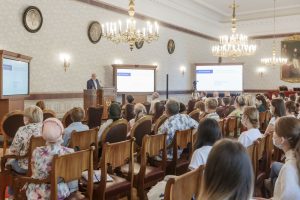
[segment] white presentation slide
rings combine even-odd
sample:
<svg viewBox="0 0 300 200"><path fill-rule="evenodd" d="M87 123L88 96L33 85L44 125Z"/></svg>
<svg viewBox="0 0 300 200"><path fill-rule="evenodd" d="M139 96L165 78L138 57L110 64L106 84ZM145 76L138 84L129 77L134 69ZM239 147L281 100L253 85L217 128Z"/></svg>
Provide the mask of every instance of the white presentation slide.
<svg viewBox="0 0 300 200"><path fill-rule="evenodd" d="M29 68L28 63L9 59L4 58L3 61L3 94L4 96L11 95L25 95L29 93Z"/></svg>
<svg viewBox="0 0 300 200"><path fill-rule="evenodd" d="M243 65L219 65L215 64L217 65L197 66L196 67L196 72L197 90L200 91L243 91Z"/></svg>
<svg viewBox="0 0 300 200"><path fill-rule="evenodd" d="M154 76L155 70L139 69L117 69L117 92L154 92Z"/></svg>

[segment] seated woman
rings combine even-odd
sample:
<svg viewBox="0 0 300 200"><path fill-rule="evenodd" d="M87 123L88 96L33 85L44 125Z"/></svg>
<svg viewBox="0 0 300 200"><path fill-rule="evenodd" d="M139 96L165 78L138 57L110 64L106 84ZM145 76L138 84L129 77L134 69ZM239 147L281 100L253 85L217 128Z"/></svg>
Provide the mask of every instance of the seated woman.
<svg viewBox="0 0 300 200"><path fill-rule="evenodd" d="M40 136L41 134L42 125L43 117L43 113L41 109L39 107L35 106L30 106L24 110L24 118L23 118L25 126L20 127L16 133L11 145L9 149L9 154L17 155L22 156L26 155L29 147L31 137L34 136ZM27 173L28 167L28 159L21 159L17 160L11 160L5 165L11 165L12 169L18 173L23 174ZM12 188L9 188L9 194L13 196L13 193Z"/></svg>
<svg viewBox="0 0 300 200"><path fill-rule="evenodd" d="M241 122L247 129L247 131L242 132L238 139L238 141L242 144L247 148L249 146L253 144L253 142L262 137L262 135L259 129L259 113L256 107L246 106L244 109L243 115L241 121Z"/></svg>
<svg viewBox="0 0 300 200"><path fill-rule="evenodd" d="M282 99L276 98L278 99L272 99L270 109L270 113L271 111L272 116L271 120L270 120L265 132L265 134L270 134L274 132L275 127L275 123L276 119L277 119L283 116L286 116L286 111L284 101Z"/></svg>
<svg viewBox="0 0 300 200"><path fill-rule="evenodd" d="M287 101L285 102L286 112L286 116L295 117L296 117L297 107L296 108L296 103L293 101Z"/></svg>
<svg viewBox="0 0 300 200"><path fill-rule="evenodd" d="M152 123L154 124L158 118L162 115L163 115L164 111L165 111L165 107L163 102L156 102L154 106L153 114Z"/></svg>
<svg viewBox="0 0 300 200"><path fill-rule="evenodd" d="M205 112L207 113L204 118L209 118L217 120L215 121L220 121L220 117L219 116L216 112L216 110L218 106L218 101L214 98L210 97L205 100Z"/></svg>
<svg viewBox="0 0 300 200"><path fill-rule="evenodd" d="M264 96L262 95L257 95L256 98L256 106L259 112L264 112L268 110L268 107L267 102Z"/></svg>
<svg viewBox="0 0 300 200"><path fill-rule="evenodd" d="M127 120L128 121L129 121L134 118L134 112L133 114L134 106L134 97L131 95L127 95L126 97L127 103L124 105L122 107L123 115L122 113L123 118Z"/></svg>
<svg viewBox="0 0 300 200"><path fill-rule="evenodd" d="M235 110L231 112L228 116L229 117L241 117L242 113L243 113L243 109L246 104L245 102L245 98L243 96L239 96L235 98L234 104Z"/></svg>
<svg viewBox="0 0 300 200"><path fill-rule="evenodd" d="M154 114L154 107L157 102L160 102L159 97L159 93L158 92L154 92L153 94L152 92L152 98L150 107L149 114L152 115Z"/></svg>
<svg viewBox="0 0 300 200"><path fill-rule="evenodd" d="M148 114L147 113L146 109L144 105L140 103L136 103L138 104L135 104L134 109L135 118L129 121L129 123L128 130L129 128L128 136L130 136L130 132L136 121L137 121L144 116Z"/></svg>
<svg viewBox="0 0 300 200"><path fill-rule="evenodd" d="M196 149L193 154L191 160L189 167L190 170L193 170L197 168L202 165L206 165L207 158L215 142L221 138L221 131L219 127L219 125L217 121L213 119L208 118L206 119L205 119L201 122L200 123L198 127L197 136Z"/></svg>
<svg viewBox="0 0 300 200"><path fill-rule="evenodd" d="M48 177L51 171L51 167L52 161L54 155L63 155L75 152L74 150L63 146L61 144L63 141L62 136L64 129L62 123L58 119L54 118L49 118L43 122L42 135L46 142L46 146L41 147L37 147L33 152L32 157L32 178L37 179L44 179ZM46 184L34 184L32 183L27 186L26 193L27 199L50 199L50 194L51 192L50 185ZM58 199L64 199L70 195L70 194L78 189L78 181L73 181L68 184L62 181L58 183Z"/></svg>
<svg viewBox="0 0 300 200"><path fill-rule="evenodd" d="M240 143L227 139L223 139L225 140L218 141L213 147L208 157L206 165L204 172L203 183L201 187L200 196L196 199L207 200L223 200L227 199L242 200L250 200L253 192L254 180L252 165L247 152L245 148Z"/></svg>
<svg viewBox="0 0 300 200"><path fill-rule="evenodd" d="M81 123L84 118L84 111L82 108L78 107L74 107L71 111L71 119L73 122L64 130L63 139L64 141L62 145L64 146L68 146L69 142L71 138L71 133L74 131L80 132L81 131L85 131L89 130L89 127L86 125Z"/></svg>
<svg viewBox="0 0 300 200"><path fill-rule="evenodd" d="M36 102L36 106L38 106L43 112L46 108L45 104L43 100L39 100L41 101Z"/></svg>
<svg viewBox="0 0 300 200"><path fill-rule="evenodd" d="M216 111L218 115L222 118L224 118L228 116L235 108L234 107L230 105L231 97L223 97L222 100L222 106L218 107Z"/></svg>
<svg viewBox="0 0 300 200"><path fill-rule="evenodd" d="M180 108L179 113L183 114L187 114L187 110L185 104L181 102L178 104L180 104Z"/></svg>

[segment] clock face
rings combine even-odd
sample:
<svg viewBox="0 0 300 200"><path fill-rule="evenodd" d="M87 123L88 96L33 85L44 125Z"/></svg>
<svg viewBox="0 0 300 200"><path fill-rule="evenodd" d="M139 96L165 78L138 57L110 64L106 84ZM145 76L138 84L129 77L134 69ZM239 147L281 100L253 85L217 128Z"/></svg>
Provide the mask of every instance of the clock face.
<svg viewBox="0 0 300 200"><path fill-rule="evenodd" d="M100 41L102 34L102 28L100 24L101 23L94 21L96 22L92 22L89 27L88 32L88 36L91 42L95 44Z"/></svg>
<svg viewBox="0 0 300 200"><path fill-rule="evenodd" d="M38 31L41 27L43 22L43 18L41 12L37 7L31 6L25 10L23 17L23 22L26 29L27 30L30 32L34 33Z"/></svg>

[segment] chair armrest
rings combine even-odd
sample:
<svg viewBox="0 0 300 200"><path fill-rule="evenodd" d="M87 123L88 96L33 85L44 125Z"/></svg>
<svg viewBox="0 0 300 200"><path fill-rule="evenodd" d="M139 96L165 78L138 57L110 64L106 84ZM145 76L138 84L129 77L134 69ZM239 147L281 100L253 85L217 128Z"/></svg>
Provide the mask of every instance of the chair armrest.
<svg viewBox="0 0 300 200"><path fill-rule="evenodd" d="M31 177L22 176L18 177L17 177L13 180L20 185L20 184L24 184L26 183L31 184L29 183L40 184L50 184L50 177L49 177L45 179L36 179Z"/></svg>
<svg viewBox="0 0 300 200"><path fill-rule="evenodd" d="M23 156L15 155L11 154L9 155L4 155L1 159L1 171L4 171L5 169L5 165L8 159L14 159L18 160L20 159L27 158L27 155Z"/></svg>

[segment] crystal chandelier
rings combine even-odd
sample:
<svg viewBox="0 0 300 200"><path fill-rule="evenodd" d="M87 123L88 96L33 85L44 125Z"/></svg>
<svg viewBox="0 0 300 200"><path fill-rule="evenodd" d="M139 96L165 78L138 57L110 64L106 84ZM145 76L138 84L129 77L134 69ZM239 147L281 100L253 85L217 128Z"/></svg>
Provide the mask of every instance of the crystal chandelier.
<svg viewBox="0 0 300 200"><path fill-rule="evenodd" d="M254 44L250 44L250 42L248 42L248 36L241 34L236 33L237 25L236 26L237 21L236 16L236 10L237 6L235 0L234 0L232 5L231 8L233 9L232 20L232 27L231 29L232 33L230 36L224 35L226 36L220 36L219 39L219 44L212 47L212 53L214 56L221 57L231 57L235 58L236 57L253 55L256 51L256 45Z"/></svg>
<svg viewBox="0 0 300 200"><path fill-rule="evenodd" d="M136 20L134 19L135 11L135 7L134 0L130 0L129 3L129 8L128 12L130 17L126 22L126 26L123 30L121 21L115 22L109 22L102 25L103 35L104 37L113 42L118 44L119 43L128 43L130 47L132 51L136 43L145 42L149 43L155 40L158 40L159 36L159 27L157 22L154 22L154 24L147 22L147 26L141 29L137 29L136 26Z"/></svg>
<svg viewBox="0 0 300 200"><path fill-rule="evenodd" d="M276 0L274 0L274 11L273 26L274 30L273 42L272 53L272 57L266 58L262 58L261 61L262 64L268 66L276 66L286 64L288 60L286 59L288 58L282 58L284 57L277 56L276 51L276 44L275 35L276 25L275 20L276 16L275 12L276 4Z"/></svg>

